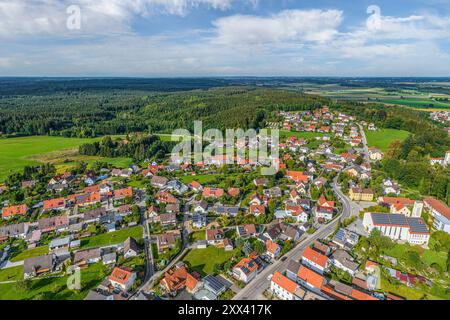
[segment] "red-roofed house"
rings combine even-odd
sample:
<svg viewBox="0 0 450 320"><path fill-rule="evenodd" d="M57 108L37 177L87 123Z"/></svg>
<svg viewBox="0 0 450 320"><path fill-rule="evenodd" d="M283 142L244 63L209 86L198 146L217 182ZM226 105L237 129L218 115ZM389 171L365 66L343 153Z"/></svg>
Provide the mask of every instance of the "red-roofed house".
<svg viewBox="0 0 450 320"><path fill-rule="evenodd" d="M280 246L276 243L268 239L267 241L266 239L266 254L273 259L275 259L280 254L281 250Z"/></svg>
<svg viewBox="0 0 450 320"><path fill-rule="evenodd" d="M131 288L134 283L136 279L136 273L133 272L129 269L117 267L113 269L112 273L109 278L109 280L111 284L114 288L120 289L122 291L126 292Z"/></svg>
<svg viewBox="0 0 450 320"><path fill-rule="evenodd" d="M271 285L270 289L274 295L276 295L279 299L284 300L302 300L305 295L305 291L300 288L295 282L284 276L278 272L275 272L272 277L271 281Z"/></svg>
<svg viewBox="0 0 450 320"><path fill-rule="evenodd" d="M335 202L334 201L330 201L326 200L325 196L322 194L319 199L318 201L318 205L322 207L334 208L335 204Z"/></svg>
<svg viewBox="0 0 450 320"><path fill-rule="evenodd" d="M45 211L50 210L61 210L65 208L65 199L63 198L55 198L57 199L45 200L43 203L43 207Z"/></svg>
<svg viewBox="0 0 450 320"><path fill-rule="evenodd" d="M291 179L296 182L304 182L304 183L308 182L309 178L306 174L305 176L304 173L300 171L287 171L285 176Z"/></svg>
<svg viewBox="0 0 450 320"><path fill-rule="evenodd" d="M240 192L240 189L238 188L229 188L227 192L230 197L235 197L239 196Z"/></svg>
<svg viewBox="0 0 450 320"><path fill-rule="evenodd" d="M114 190L114 198L117 200L123 199L127 197L131 197L133 196L133 192L132 187L122 189Z"/></svg>
<svg viewBox="0 0 450 320"><path fill-rule="evenodd" d="M263 205L251 205L249 208L249 213L255 215L253 216L258 216L266 213L266 207Z"/></svg>
<svg viewBox="0 0 450 320"><path fill-rule="evenodd" d="M218 198L222 197L225 193L223 189L219 188L217 188L205 187L203 191L203 196L206 198Z"/></svg>
<svg viewBox="0 0 450 320"><path fill-rule="evenodd" d="M302 265L299 270L297 276L298 277L298 281L303 285L310 288L315 288L320 290L325 283L325 278L321 275L306 267Z"/></svg>
<svg viewBox="0 0 450 320"><path fill-rule="evenodd" d="M3 208L2 211L2 218L7 219L8 219L17 215L25 215L27 211L28 208L27 205L23 204L19 205L17 205Z"/></svg>

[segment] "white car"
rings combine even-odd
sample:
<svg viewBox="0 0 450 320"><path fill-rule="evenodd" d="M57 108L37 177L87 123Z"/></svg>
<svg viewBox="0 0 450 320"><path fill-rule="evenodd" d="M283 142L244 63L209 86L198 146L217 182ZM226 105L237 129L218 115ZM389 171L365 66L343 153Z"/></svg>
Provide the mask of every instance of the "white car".
<svg viewBox="0 0 450 320"><path fill-rule="evenodd" d="M267 278L268 281L272 281L271 280L273 276L273 274L270 274Z"/></svg>

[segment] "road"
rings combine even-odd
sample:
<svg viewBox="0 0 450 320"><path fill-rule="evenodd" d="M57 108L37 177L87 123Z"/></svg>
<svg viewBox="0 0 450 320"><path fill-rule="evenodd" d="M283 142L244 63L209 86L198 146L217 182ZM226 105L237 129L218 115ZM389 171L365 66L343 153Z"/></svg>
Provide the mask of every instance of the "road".
<svg viewBox="0 0 450 320"><path fill-rule="evenodd" d="M360 129L363 145L363 157L365 161L369 162L369 152L367 140L364 129L361 124L358 124L359 129Z"/></svg>
<svg viewBox="0 0 450 320"><path fill-rule="evenodd" d="M349 217L351 213L351 204L349 200L341 191L336 182L337 178L333 182L332 187L335 193L339 198L342 204L342 210L338 217L328 224L321 227L314 234L309 235L298 244L298 245L285 255L286 259L283 261L279 260L269 266L265 269L253 280L244 288L234 296L233 300L259 300L264 299L263 292L268 288L269 284L268 276L276 272L284 273L287 268L288 264L291 259L298 260L305 249L312 244L314 240L318 239L325 238L335 231L338 221Z"/></svg>

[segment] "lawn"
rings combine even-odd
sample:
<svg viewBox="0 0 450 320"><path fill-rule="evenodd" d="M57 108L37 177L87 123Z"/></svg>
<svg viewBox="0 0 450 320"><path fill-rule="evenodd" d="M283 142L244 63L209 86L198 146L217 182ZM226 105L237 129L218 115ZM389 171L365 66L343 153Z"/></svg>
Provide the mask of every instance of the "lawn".
<svg viewBox="0 0 450 320"><path fill-rule="evenodd" d="M388 148L391 143L397 140L402 141L408 137L410 133L406 131L402 130L390 129L383 129L375 131L366 131L366 135L369 147L378 147L381 151L386 152Z"/></svg>
<svg viewBox="0 0 450 320"><path fill-rule="evenodd" d="M31 165L37 165L43 162L50 162L55 164L60 171L74 165L76 161L85 161L90 163L99 160L108 162L114 165L120 166L128 164L131 160L124 158L116 158L112 159L108 158L80 156L77 152L77 147L82 144L86 143L90 143L101 138L91 139L69 138L45 136L33 136L29 137L22 137L16 138L0 139L0 181L2 181L10 174L20 171L24 166ZM68 158L69 162L63 162Z"/></svg>
<svg viewBox="0 0 450 320"><path fill-rule="evenodd" d="M111 245L118 244L125 241L128 237L132 237L138 240L143 238L143 230L142 226L134 226L136 227L129 228L107 233L102 234L90 237L81 241L81 248L99 247Z"/></svg>
<svg viewBox="0 0 450 320"><path fill-rule="evenodd" d="M195 242L198 241L206 240L206 234L205 230L200 230L202 231L197 231L190 234L190 238L191 242Z"/></svg>
<svg viewBox="0 0 450 320"><path fill-rule="evenodd" d="M203 175L194 175L184 176L180 178L180 181L186 184L190 184L194 180L199 182L201 184L206 184L214 182L217 178L221 176L222 175L216 174L207 174Z"/></svg>
<svg viewBox="0 0 450 320"><path fill-rule="evenodd" d="M13 267L5 269L1 269L0 272L0 282L9 281L14 281L23 279L23 266L15 266L17 267Z"/></svg>
<svg viewBox="0 0 450 320"><path fill-rule="evenodd" d="M81 270L81 291L72 291L67 288L67 281L70 276L64 276L38 279L36 280L32 280L31 288L28 290L22 290L16 287L16 283L0 284L0 300L27 300L41 298L52 300L81 300L85 298L89 291L99 285L108 274L109 272L102 263L97 263L85 269Z"/></svg>
<svg viewBox="0 0 450 320"><path fill-rule="evenodd" d="M401 284L397 285L394 285L388 282L388 280L383 277L381 279L381 288L382 290L404 298L408 300L419 300L424 297L425 293L429 299L436 300L443 300L439 297L415 288L413 287L409 287L405 285Z"/></svg>
<svg viewBox="0 0 450 320"><path fill-rule="evenodd" d="M228 252L223 249L212 246L209 246L205 249L194 249L188 252L182 261L189 263L190 267L202 275L205 275L213 273L215 264L220 264L224 263L236 255L239 249L236 249Z"/></svg>
<svg viewBox="0 0 450 320"><path fill-rule="evenodd" d="M385 254L397 258L401 259L406 257L408 251L417 251L420 255L422 261L429 266L434 263L437 263L444 271L446 268L447 255L446 252L437 252L432 250L424 249L420 247L414 247L403 244L395 244L394 247L388 250L385 250Z"/></svg>
<svg viewBox="0 0 450 320"><path fill-rule="evenodd" d="M25 250L12 257L10 260L13 262L15 262L19 261L38 256L47 254L49 251L48 246L41 246L43 247L38 247L30 249Z"/></svg>

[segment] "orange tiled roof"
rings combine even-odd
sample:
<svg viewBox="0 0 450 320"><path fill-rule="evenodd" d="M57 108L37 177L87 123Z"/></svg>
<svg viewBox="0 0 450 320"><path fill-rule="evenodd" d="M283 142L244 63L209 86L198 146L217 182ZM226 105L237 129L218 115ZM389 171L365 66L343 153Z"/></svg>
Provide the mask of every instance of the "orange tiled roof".
<svg viewBox="0 0 450 320"><path fill-rule="evenodd" d="M325 278L319 274L310 269L305 267L306 266L301 266L297 274L299 278L315 287L316 288L321 289L325 281Z"/></svg>
<svg viewBox="0 0 450 320"><path fill-rule="evenodd" d="M272 277L272 282L273 282L278 285L285 290L292 294L294 294L298 286L295 282L284 276L278 272L275 272Z"/></svg>
<svg viewBox="0 0 450 320"><path fill-rule="evenodd" d="M329 258L325 256L309 247L305 249L303 253L303 257L307 259L324 268L326 266L328 259Z"/></svg>
<svg viewBox="0 0 450 320"><path fill-rule="evenodd" d="M2 218L5 218L17 215L22 215L26 214L27 209L27 205L23 204L19 205L17 205L4 208L3 207L2 214Z"/></svg>
<svg viewBox="0 0 450 320"><path fill-rule="evenodd" d="M132 273L131 271L121 268L117 267L112 271L112 273L109 278L110 280L121 284L126 284L130 277Z"/></svg>
<svg viewBox="0 0 450 320"><path fill-rule="evenodd" d="M65 199L63 198L55 198L57 199L46 200L43 202L44 210L50 210L62 207L65 205Z"/></svg>

